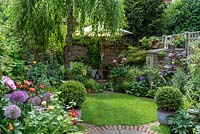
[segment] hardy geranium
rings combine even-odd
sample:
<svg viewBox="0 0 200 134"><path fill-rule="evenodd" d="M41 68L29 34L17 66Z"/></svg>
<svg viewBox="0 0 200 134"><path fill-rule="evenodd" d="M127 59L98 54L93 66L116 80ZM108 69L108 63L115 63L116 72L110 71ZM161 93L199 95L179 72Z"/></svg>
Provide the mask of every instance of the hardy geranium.
<svg viewBox="0 0 200 134"><path fill-rule="evenodd" d="M35 96L35 97L31 99L32 104L35 106L39 106L41 103L41 98L37 96Z"/></svg>
<svg viewBox="0 0 200 134"><path fill-rule="evenodd" d="M52 95L52 93L48 92L46 93L44 93L43 96L43 100L46 101L50 101L50 99Z"/></svg>

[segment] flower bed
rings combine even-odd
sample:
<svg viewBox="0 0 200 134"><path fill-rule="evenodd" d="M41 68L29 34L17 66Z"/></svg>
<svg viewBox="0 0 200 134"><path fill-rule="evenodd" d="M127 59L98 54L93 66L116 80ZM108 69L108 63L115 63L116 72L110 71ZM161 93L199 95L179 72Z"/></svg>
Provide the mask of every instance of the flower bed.
<svg viewBox="0 0 200 134"><path fill-rule="evenodd" d="M12 79L6 76L2 76L2 80L0 80L0 107L2 110L0 113L0 133L25 133L29 132L36 133L57 133L74 132L79 130L76 124L79 120L78 115L75 110L65 111L60 102L58 98L58 92L52 93L44 89L45 85L34 85L32 81L25 80L23 83L18 82L14 83Z"/></svg>

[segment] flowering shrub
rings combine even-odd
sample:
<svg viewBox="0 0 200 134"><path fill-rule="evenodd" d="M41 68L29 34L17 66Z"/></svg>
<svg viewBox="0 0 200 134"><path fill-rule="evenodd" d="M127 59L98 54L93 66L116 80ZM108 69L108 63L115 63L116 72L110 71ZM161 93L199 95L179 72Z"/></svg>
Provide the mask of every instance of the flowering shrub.
<svg viewBox="0 0 200 134"><path fill-rule="evenodd" d="M17 81L16 83L7 76L2 76L1 87L5 87L0 89L5 92L1 92L0 101L0 109L3 109L0 112L0 133L39 133L43 134L48 133L62 133L76 131L79 129L75 126L79 116L75 116L74 112L69 112L65 111L61 105L60 106L61 102L59 102L57 93L45 92L39 88L35 88L33 82L26 80L21 84Z"/></svg>

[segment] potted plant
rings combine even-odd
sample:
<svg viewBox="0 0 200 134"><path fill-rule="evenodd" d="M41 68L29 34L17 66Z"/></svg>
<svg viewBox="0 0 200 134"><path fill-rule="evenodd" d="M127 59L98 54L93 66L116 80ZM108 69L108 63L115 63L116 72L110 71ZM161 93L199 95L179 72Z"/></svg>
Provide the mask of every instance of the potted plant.
<svg viewBox="0 0 200 134"><path fill-rule="evenodd" d="M92 91L96 83L96 81L92 79L90 79L86 81L85 85L87 92L88 93L92 93L94 91Z"/></svg>
<svg viewBox="0 0 200 134"><path fill-rule="evenodd" d="M154 98L157 105L157 117L160 124L167 125L167 120L170 115L174 115L177 110L181 107L183 103L182 96L183 96L180 90L174 87L170 86L164 86L166 87L161 87L156 93Z"/></svg>
<svg viewBox="0 0 200 134"><path fill-rule="evenodd" d="M172 40L172 45L176 46L174 47L180 48L184 47L185 41L184 36L182 35L176 35Z"/></svg>
<svg viewBox="0 0 200 134"><path fill-rule="evenodd" d="M157 54L157 56L159 59L163 59L166 55L168 53L164 50L159 51Z"/></svg>
<svg viewBox="0 0 200 134"><path fill-rule="evenodd" d="M159 38L155 36L152 36L148 38L147 37L143 37L139 42L140 42L143 48L148 49L154 48L158 48L159 43L158 39L159 41Z"/></svg>

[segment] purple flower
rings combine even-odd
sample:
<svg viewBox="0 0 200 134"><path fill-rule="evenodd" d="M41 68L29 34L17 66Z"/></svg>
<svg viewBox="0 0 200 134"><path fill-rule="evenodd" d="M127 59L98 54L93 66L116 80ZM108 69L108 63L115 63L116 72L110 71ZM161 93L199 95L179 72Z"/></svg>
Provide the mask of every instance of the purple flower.
<svg viewBox="0 0 200 134"><path fill-rule="evenodd" d="M39 106L41 104L41 100L40 97L36 96L35 97L31 99L32 104L35 106Z"/></svg>
<svg viewBox="0 0 200 134"><path fill-rule="evenodd" d="M16 89L15 83L14 82L10 77L6 76L2 76L2 80L6 86L10 87L12 89Z"/></svg>
<svg viewBox="0 0 200 134"><path fill-rule="evenodd" d="M15 105L11 105L7 107L6 107L4 111L4 115L9 118L14 119L18 119L16 118L20 117L21 113L21 109L17 106Z"/></svg>
<svg viewBox="0 0 200 134"><path fill-rule="evenodd" d="M11 94L5 94L4 98L8 98L9 99Z"/></svg>
<svg viewBox="0 0 200 134"><path fill-rule="evenodd" d="M40 106L34 106L34 109L39 111L43 111L44 109Z"/></svg>
<svg viewBox="0 0 200 134"><path fill-rule="evenodd" d="M20 103L22 103L26 101L28 95L27 95L22 91L16 91L12 93L9 98L10 101L15 104Z"/></svg>
<svg viewBox="0 0 200 134"><path fill-rule="evenodd" d="M139 80L143 81L144 79L145 81L145 77L143 76L139 76Z"/></svg>
<svg viewBox="0 0 200 134"><path fill-rule="evenodd" d="M43 100L46 101L50 101L51 98L50 98L52 95L52 93L48 92L46 93L44 93L43 96Z"/></svg>

